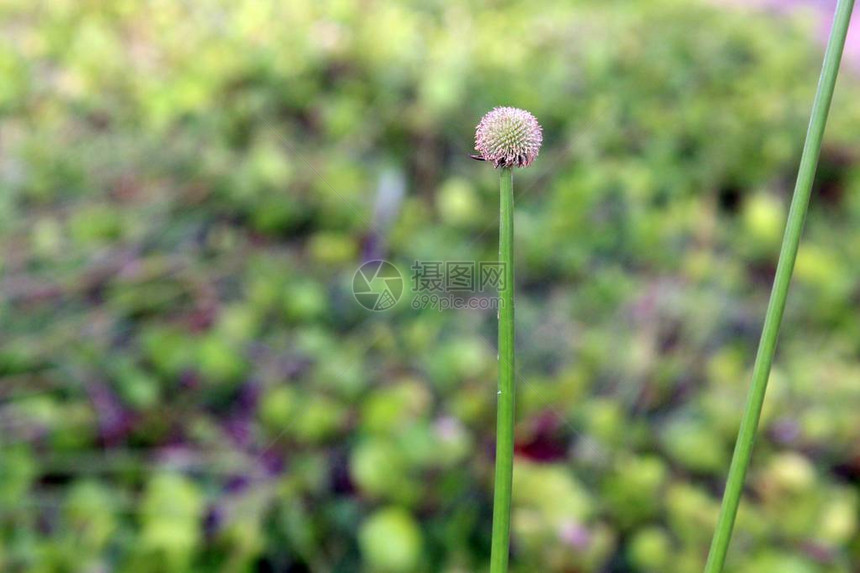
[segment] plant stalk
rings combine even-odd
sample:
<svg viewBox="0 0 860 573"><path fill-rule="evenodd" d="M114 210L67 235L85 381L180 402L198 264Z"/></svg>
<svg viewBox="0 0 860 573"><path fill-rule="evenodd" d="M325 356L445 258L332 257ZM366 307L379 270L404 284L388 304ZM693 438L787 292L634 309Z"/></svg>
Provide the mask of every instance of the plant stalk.
<svg viewBox="0 0 860 573"><path fill-rule="evenodd" d="M498 336L498 349L499 373L497 403L496 453L491 558L491 573L506 573L508 568L513 464L515 405L514 342L513 226L514 208L512 168L501 168L500 173L500 225L499 258L502 268L502 280L499 285Z"/></svg>
<svg viewBox="0 0 860 573"><path fill-rule="evenodd" d="M721 509L704 573L722 573L747 471L749 466L779 332L818 161L824 132L853 7L855 0L839 0L837 5L811 115L770 298L753 371L752 381L729 472Z"/></svg>

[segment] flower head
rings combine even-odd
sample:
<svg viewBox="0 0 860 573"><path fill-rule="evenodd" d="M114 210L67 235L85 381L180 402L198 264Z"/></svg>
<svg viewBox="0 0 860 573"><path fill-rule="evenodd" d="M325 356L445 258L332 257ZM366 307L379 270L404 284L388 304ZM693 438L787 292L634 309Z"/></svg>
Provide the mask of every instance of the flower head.
<svg viewBox="0 0 860 573"><path fill-rule="evenodd" d="M493 163L495 167L528 167L538 155L542 142L542 129L536 118L530 113L521 109L510 107L496 107L482 118L476 129L476 148L482 159Z"/></svg>

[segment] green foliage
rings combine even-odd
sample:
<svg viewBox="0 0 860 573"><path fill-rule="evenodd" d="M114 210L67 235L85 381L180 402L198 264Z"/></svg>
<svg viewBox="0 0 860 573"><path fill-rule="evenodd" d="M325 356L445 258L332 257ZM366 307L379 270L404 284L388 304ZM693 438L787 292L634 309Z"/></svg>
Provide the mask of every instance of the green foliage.
<svg viewBox="0 0 860 573"><path fill-rule="evenodd" d="M519 389L511 566L513 571L700 573L742 407L821 57L809 26L786 18L689 1L499 3L342 1L42 2L11 0L0 9L0 570L482 572L489 558L496 381L495 311L413 311L408 282L412 261L496 260L499 174L469 158L476 121L494 105L513 105L533 111L545 128L545 147L532 169L516 172L517 354ZM860 558L857 439L860 434L860 325L856 310L860 256L860 83L848 72L840 78L756 451L727 572L849 573ZM351 279L362 257L375 249L402 269L408 286L402 301L384 314L366 313L352 300Z"/></svg>
<svg viewBox="0 0 860 573"><path fill-rule="evenodd" d="M359 532L359 540L368 570L388 573L414 571L421 569L422 555L422 542L420 529L414 519L405 511L399 508L388 508L380 511L372 515L363 523Z"/></svg>

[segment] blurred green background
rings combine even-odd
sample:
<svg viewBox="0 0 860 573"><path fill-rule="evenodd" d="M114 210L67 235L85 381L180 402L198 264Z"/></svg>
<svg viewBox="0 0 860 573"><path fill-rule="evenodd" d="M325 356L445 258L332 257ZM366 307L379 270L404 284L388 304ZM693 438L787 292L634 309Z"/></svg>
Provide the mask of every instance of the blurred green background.
<svg viewBox="0 0 860 573"><path fill-rule="evenodd" d="M512 564L514 572L698 573L703 566L751 369L822 53L818 25L810 12L774 13L692 1L459 1L4 0L0 13L0 570L16 572L110 571L463 572L485 571L489 553L496 384L495 312L412 310L409 290L393 310L369 313L352 299L352 276L363 260L382 257L408 272L414 261L495 261L498 208L497 172L469 159L476 122L496 104L528 108L544 124L544 148L534 167L515 173L519 397ZM731 552L729 571L737 573L843 573L858 572L860 467L860 81L848 64L840 78L753 464Z"/></svg>

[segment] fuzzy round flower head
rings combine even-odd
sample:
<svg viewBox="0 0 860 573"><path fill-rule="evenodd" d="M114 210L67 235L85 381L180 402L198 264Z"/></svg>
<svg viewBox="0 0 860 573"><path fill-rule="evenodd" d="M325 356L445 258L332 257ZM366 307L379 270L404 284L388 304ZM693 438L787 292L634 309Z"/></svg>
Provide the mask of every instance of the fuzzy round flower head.
<svg viewBox="0 0 860 573"><path fill-rule="evenodd" d="M521 109L510 107L496 107L482 118L476 129L476 148L482 159L493 163L495 167L528 167L538 155L542 142L542 129L536 118L530 113Z"/></svg>

